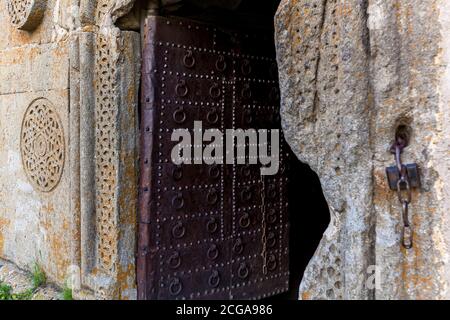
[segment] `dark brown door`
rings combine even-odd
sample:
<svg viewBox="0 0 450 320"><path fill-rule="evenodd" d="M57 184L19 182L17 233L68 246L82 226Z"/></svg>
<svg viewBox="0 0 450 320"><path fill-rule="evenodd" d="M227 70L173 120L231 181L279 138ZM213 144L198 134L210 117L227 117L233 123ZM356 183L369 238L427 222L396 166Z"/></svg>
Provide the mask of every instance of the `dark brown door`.
<svg viewBox="0 0 450 320"><path fill-rule="evenodd" d="M214 26L177 18L152 17L148 19L145 29L142 75L141 134L141 166L138 262L138 295L140 299L260 299L288 290L288 225L285 159L288 150L281 136L280 171L274 176L260 176L260 164L230 165L183 164L178 166L171 162L171 150L178 142L171 142L172 130L180 128L194 129L194 121L202 121L203 129L216 128L223 132L231 128L280 129L278 79L271 32L239 31L227 30Z"/></svg>

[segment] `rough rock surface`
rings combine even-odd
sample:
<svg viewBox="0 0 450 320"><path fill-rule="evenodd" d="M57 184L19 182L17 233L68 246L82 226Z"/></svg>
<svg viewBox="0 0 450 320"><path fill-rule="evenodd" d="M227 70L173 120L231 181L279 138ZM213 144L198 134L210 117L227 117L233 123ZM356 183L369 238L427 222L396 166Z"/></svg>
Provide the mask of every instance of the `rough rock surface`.
<svg viewBox="0 0 450 320"><path fill-rule="evenodd" d="M59 179L51 171L35 170L40 167L37 161L32 161L33 173L43 181L52 180L59 181L52 192L41 192L33 186L33 179L30 179L30 169L26 173L24 169L21 145L24 141L21 135L22 123L26 111L35 99L44 98L48 100L61 124L60 130L47 126L48 132L68 132L69 92L68 72L69 68L67 35L63 35L65 16L57 8L60 1L52 0L47 2L47 9L42 21L33 32L18 30L11 22L5 7L6 1L0 2L0 26L3 30L0 34L0 251L0 257L13 261L23 269L37 261L44 269L48 277L56 282L64 283L66 270L70 263L70 259L65 253L70 252L70 223L71 217L67 207L71 192L67 171L67 161L58 162L57 167L63 172ZM54 149L64 154L70 141L66 138L63 143L54 144ZM36 159L36 153L29 151L29 159ZM45 139L44 146L51 140Z"/></svg>
<svg viewBox="0 0 450 320"><path fill-rule="evenodd" d="M449 29L449 5L443 1L323 0L283 0L280 5L276 18L276 39L282 97L282 119L286 138L301 161L308 163L319 176L331 213L331 223L306 271L300 287L300 299L330 299L334 298L369 299L448 298L449 208L449 136L448 73L449 43L441 34ZM385 176L385 167L393 165L393 157L389 150L399 125L406 125L411 133L410 144L402 154L405 163L417 162L421 169L422 188L413 192L413 201L410 214L414 232L414 249L406 250L400 246L401 225L401 209L395 192L389 190ZM379 276L376 291L369 286L371 265L376 265Z"/></svg>
<svg viewBox="0 0 450 320"><path fill-rule="evenodd" d="M369 23L371 46L371 80L376 113L371 118L372 146L374 157L374 212L376 216L376 261L381 273L381 289L376 291L376 299L432 299L449 298L449 240L448 225L450 198L450 169L449 72L449 2L436 0L390 1L373 0L369 2ZM406 125L411 129L410 145L404 150L403 158L405 163L417 162L421 170L422 188L413 192L410 216L414 232L414 247L410 250L405 250L398 245L401 229L400 207L395 193L388 191L383 168L393 163L392 155L387 151L395 130L400 125Z"/></svg>
<svg viewBox="0 0 450 320"><path fill-rule="evenodd" d="M318 299L351 298L368 298L371 292L363 289L371 244L369 235L371 194L370 190L372 164L368 145L370 140L368 118L371 114L368 98L368 37L365 25L365 1L316 0L312 1L282 1L276 19L277 52L280 74L280 84L282 95L282 109L283 127L287 140L301 161L309 164L321 179L323 191L330 208L331 222L315 255L309 265L301 285L302 298Z"/></svg>

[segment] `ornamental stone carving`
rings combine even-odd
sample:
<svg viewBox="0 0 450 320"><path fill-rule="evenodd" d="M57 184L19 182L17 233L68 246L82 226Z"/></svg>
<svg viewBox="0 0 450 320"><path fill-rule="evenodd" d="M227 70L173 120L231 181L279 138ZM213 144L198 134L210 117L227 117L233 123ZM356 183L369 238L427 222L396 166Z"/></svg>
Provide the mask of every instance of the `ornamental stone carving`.
<svg viewBox="0 0 450 320"><path fill-rule="evenodd" d="M50 192L57 186L62 176L65 158L65 147L63 127L60 118L55 109L50 101L44 98L38 98L32 102L26 111L23 119L21 131L21 152L23 168L28 178L35 188L43 192Z"/></svg>
<svg viewBox="0 0 450 320"><path fill-rule="evenodd" d="M10 18L11 24L17 28L22 30L31 31L37 27L41 21L43 17L46 8L47 0L6 0L7 8L8 13Z"/></svg>

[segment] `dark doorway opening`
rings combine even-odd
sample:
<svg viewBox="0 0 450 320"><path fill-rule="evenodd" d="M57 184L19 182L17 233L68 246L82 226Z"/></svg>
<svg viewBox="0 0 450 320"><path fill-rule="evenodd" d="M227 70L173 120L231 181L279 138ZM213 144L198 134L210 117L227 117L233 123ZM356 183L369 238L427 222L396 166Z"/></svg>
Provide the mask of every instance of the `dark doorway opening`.
<svg viewBox="0 0 450 320"><path fill-rule="evenodd" d="M289 291L267 299L297 299L299 285L306 267L314 253L330 220L329 211L326 201L323 195L319 179L309 166L300 162L294 154L290 151L288 191L289 221L290 226L289 239ZM184 0L158 9L157 15L168 17L180 17L211 24L226 28L252 28L262 30L272 39L274 34L274 16L280 0L257 0L225 1L215 0L211 1L199 0ZM141 1L140 6L145 7L145 1ZM216 5L208 5L208 2L214 2ZM275 41L272 46L275 50Z"/></svg>
<svg viewBox="0 0 450 320"><path fill-rule="evenodd" d="M307 165L299 161L295 155L291 152L291 165L289 169L288 193L290 230L289 245L289 268L290 272L289 283L289 291L285 293L271 298L271 299L294 300L298 299L299 286L306 268L309 262L314 254L325 231L330 222L329 208L323 194L319 178L315 172Z"/></svg>

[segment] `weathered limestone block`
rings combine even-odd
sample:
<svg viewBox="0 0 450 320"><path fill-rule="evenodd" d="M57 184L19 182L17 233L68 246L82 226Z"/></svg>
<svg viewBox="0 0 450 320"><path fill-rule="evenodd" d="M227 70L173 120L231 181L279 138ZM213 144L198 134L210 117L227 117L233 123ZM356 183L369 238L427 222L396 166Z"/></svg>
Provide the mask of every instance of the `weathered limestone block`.
<svg viewBox="0 0 450 320"><path fill-rule="evenodd" d="M66 271L70 264L70 257L65 254L71 250L70 231L71 213L67 210L70 196L70 181L67 169L69 161L68 157L69 105L67 43L60 43L56 45L44 45L37 47L24 47L12 49L0 55L0 81L2 85L0 92L0 250L0 256L14 262L22 267L30 267L36 262L42 266L49 279L62 284L66 278Z"/></svg>
<svg viewBox="0 0 450 320"><path fill-rule="evenodd" d="M341 1L337 0L295 1L286 0L281 3L276 18L276 37L282 97L282 118L286 138L301 161L308 163L319 175L325 196L330 207L332 221L306 271L300 287L300 298L318 299L322 298L433 299L449 297L449 210L450 205L449 154L450 127L449 116L449 46L446 34L449 29L450 11L448 2L435 0L419 1ZM422 188L413 191L410 214L413 230L413 248L409 250L402 248L400 239L402 226L401 209L396 193L388 189L384 168L395 163L390 150L397 128L405 125L410 133L409 145L402 154L405 163L417 163L421 170ZM379 276L375 293L366 284L370 265L376 265Z"/></svg>
<svg viewBox="0 0 450 320"><path fill-rule="evenodd" d="M75 251L73 236L74 221L70 207L74 192L72 177L70 169L78 159L69 156L72 128L70 124L70 100L71 94L69 78L69 44L67 36L72 20L72 0L27 1L1 1L0 26L3 30L0 34L0 192L0 257L10 260L21 268L30 269L34 263L40 264L49 280L62 286L66 283L68 273L73 261L70 253ZM16 24L8 17L12 13L17 15Z"/></svg>
<svg viewBox="0 0 450 320"><path fill-rule="evenodd" d="M448 36L450 14L448 1L427 0L423 1L374 1L369 1L369 23L371 46L371 82L373 86L374 110L372 121L372 146L374 157L374 212L376 216L376 259L381 275L381 289L376 291L376 299L434 299L449 298L450 242L449 233L450 179L450 154L449 59L450 51ZM421 170L422 188L413 191L410 218L413 228L413 248L409 250L399 247L401 228L401 209L395 193L388 191L384 174L384 167L393 164L393 157L388 151L396 129L400 125L406 125L410 131L410 143L403 153L404 163L417 163Z"/></svg>
<svg viewBox="0 0 450 320"><path fill-rule="evenodd" d="M308 266L301 285L301 297L310 299L359 298L370 298L371 292L364 286L370 246L371 173L372 167L369 146L370 140L368 119L370 115L368 96L368 40L365 25L365 1L316 0L312 1L282 1L276 17L276 45L280 74L282 125L287 140L300 160L310 165L321 179L322 187L330 208L331 222L314 257Z"/></svg>

